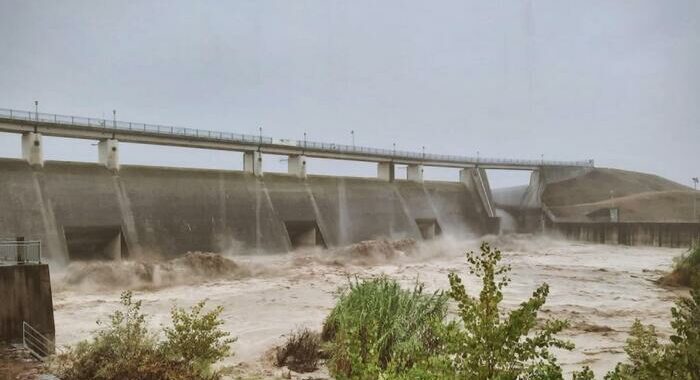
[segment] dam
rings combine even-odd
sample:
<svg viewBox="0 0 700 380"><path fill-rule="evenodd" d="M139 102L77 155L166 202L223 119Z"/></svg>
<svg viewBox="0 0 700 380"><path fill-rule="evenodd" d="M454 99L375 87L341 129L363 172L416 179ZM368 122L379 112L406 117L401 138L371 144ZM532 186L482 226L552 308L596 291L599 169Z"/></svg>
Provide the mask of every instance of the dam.
<svg viewBox="0 0 700 380"><path fill-rule="evenodd" d="M565 188L560 185L594 178L583 186L596 189L602 185L594 180L607 170L595 168L593 161L559 161L504 159L442 155L293 140L111 120L0 109L0 131L22 134L22 159L0 158L0 231L9 236L25 236L43 241L46 258L60 262L93 259L115 260L148 255L175 257L190 251L220 252L230 250L254 252L287 252L301 246L336 247L379 237L431 239L441 234L460 237L499 233L503 215L514 220L517 232L559 231L571 238L618 244L685 245L700 235L700 225L692 218L652 226L653 219L629 219L623 208L621 220L600 219L614 208L604 202L580 216L576 198L563 201L552 194L559 188L567 194L577 194L577 188ZM122 165L119 161L119 141L236 151L242 153L243 171L210 170ZM96 163L43 161L43 135L98 141ZM377 178L307 175L306 157L374 162L377 166ZM491 189L486 170L531 170L530 185L504 192ZM262 154L288 155L288 173L262 173ZM424 167L451 167L460 171L453 182L423 180ZM406 179L395 178L395 165L406 165ZM664 183L660 186L683 192L688 189ZM589 202L608 196L597 194ZM633 228L628 223L645 224Z"/></svg>
<svg viewBox="0 0 700 380"><path fill-rule="evenodd" d="M47 258L62 261L92 259L118 259L145 254L169 257L192 251L222 251L233 247L266 252L286 252L303 245L338 246L378 237L429 239L444 232L453 236L480 235L497 232L499 223L485 169L535 170L543 166L593 166L591 161L566 162L486 159L397 151L345 145L273 139L261 136L237 135L217 132L11 110L1 110L0 131L22 133L22 160L0 159L0 191L6 195L0 201L3 212L0 229L10 236L29 236L43 241ZM119 141L231 150L243 152L244 171L226 171L128 166L119 164ZM99 140L97 163L44 162L42 135ZM306 157L328 158L377 162L377 179L306 175ZM454 167L460 169L459 182L422 181L424 166ZM289 155L288 174L262 173L262 153ZM394 173L396 164L407 164L407 179L396 179Z"/></svg>

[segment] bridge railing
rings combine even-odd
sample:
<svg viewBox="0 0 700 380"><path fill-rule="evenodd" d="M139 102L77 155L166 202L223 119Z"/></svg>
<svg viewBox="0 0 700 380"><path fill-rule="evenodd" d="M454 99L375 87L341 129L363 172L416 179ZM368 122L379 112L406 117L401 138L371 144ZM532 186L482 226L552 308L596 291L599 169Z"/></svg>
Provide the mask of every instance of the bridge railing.
<svg viewBox="0 0 700 380"><path fill-rule="evenodd" d="M300 140L277 139L270 137L259 135L239 134L227 132L206 130L104 119L33 112L0 108L0 119L7 119L59 124L65 126L72 126L105 129L111 131L124 131L171 136L178 136L220 141L271 146L292 146L297 148L330 153L343 153L411 160L449 162L457 164L482 165L508 165L533 167L544 166L569 166L594 167L594 160L575 161L529 160L493 158L466 156L434 154L391 149L384 149L360 146Z"/></svg>
<svg viewBox="0 0 700 380"><path fill-rule="evenodd" d="M41 263L41 241L28 241L6 240L0 240L0 265L8 265L34 263Z"/></svg>

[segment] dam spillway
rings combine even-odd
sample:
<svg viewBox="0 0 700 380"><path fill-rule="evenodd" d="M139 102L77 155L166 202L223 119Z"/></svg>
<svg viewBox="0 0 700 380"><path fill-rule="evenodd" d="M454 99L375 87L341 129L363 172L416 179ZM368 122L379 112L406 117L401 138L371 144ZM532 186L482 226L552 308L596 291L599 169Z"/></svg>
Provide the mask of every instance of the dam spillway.
<svg viewBox="0 0 700 380"><path fill-rule="evenodd" d="M43 167L32 166L22 159L0 159L0 231L9 236L25 236L44 241L45 256L55 261L91 259L114 259L152 255L171 258L189 251L234 251L287 252L301 245L337 246L379 237L423 239L440 232L456 236L478 236L497 230L497 218L490 218L483 206L476 189L460 182L416 181L399 180L388 182L372 178L309 176L304 179L284 174L267 173L261 177L246 172L122 165L119 171L110 170L97 163L47 161Z"/></svg>

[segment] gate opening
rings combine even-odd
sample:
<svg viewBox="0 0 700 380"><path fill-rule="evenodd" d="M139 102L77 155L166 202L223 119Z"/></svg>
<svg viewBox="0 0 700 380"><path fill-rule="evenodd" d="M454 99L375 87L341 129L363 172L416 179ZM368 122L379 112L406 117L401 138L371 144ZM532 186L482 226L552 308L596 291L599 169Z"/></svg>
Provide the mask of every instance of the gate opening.
<svg viewBox="0 0 700 380"><path fill-rule="evenodd" d="M433 239L441 234L441 229L438 223L435 219L416 219L415 221L421 233L422 238L425 240L429 240Z"/></svg>
<svg viewBox="0 0 700 380"><path fill-rule="evenodd" d="M64 227L64 234L70 260L80 260L84 261L95 260L118 260L128 257L128 253L127 246L122 233L120 226L100 226L98 227Z"/></svg>
<svg viewBox="0 0 700 380"><path fill-rule="evenodd" d="M326 247L326 244L315 220L310 221L285 221L285 225L291 244L294 249L302 247L310 247L317 246Z"/></svg>

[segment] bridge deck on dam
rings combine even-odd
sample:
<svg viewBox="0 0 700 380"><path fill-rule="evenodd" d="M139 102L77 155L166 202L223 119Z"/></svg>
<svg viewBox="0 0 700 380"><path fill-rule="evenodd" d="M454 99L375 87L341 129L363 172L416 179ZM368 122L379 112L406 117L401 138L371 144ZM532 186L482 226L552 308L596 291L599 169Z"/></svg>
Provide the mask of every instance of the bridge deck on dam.
<svg viewBox="0 0 700 380"><path fill-rule="evenodd" d="M6 109L0 109L0 131L16 133L39 133L44 135L85 139L117 139L125 142L189 147L284 155L373 162L388 162L400 164L445 167L466 168L479 167L485 169L531 170L541 167L593 167L593 160L579 161L526 160L475 157L435 154L329 143L293 140L206 130L93 118L52 114Z"/></svg>

